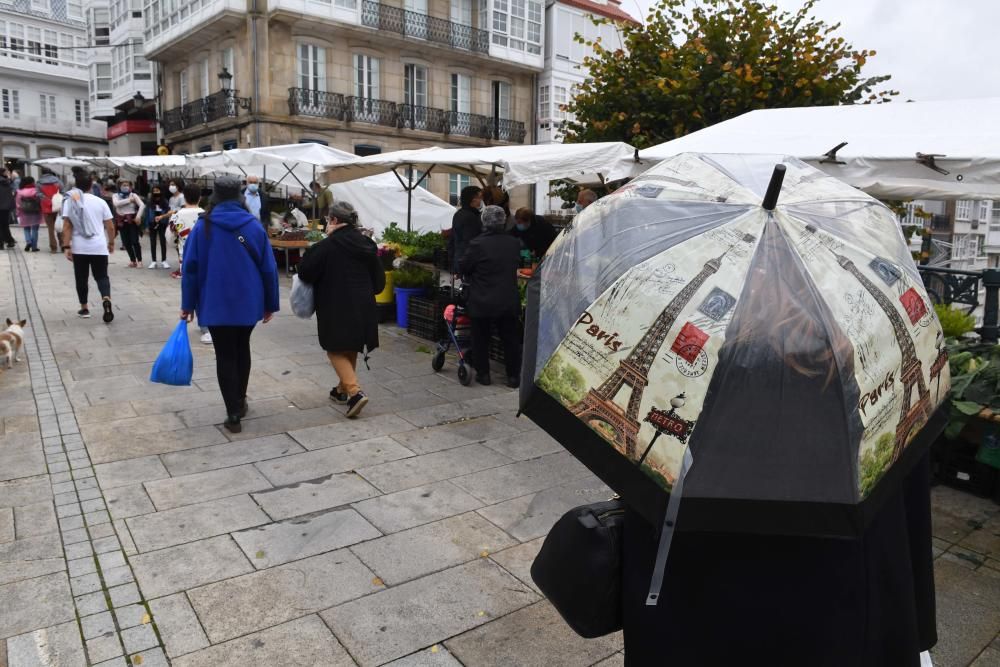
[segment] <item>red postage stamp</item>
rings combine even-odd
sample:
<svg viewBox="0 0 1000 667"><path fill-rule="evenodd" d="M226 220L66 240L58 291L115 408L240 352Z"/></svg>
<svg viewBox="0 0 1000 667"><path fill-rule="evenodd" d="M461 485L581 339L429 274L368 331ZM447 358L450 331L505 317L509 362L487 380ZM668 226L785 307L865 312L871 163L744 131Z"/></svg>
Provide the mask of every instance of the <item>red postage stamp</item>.
<svg viewBox="0 0 1000 667"><path fill-rule="evenodd" d="M686 322L671 347L671 351L685 359L690 364L694 363L706 341L709 339L709 335L690 322Z"/></svg>

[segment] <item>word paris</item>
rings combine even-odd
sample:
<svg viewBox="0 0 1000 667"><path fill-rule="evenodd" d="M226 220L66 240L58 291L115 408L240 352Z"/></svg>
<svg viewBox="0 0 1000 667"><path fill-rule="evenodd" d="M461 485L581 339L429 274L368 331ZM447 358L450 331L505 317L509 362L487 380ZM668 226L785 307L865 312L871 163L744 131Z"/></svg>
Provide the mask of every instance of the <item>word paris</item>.
<svg viewBox="0 0 1000 667"><path fill-rule="evenodd" d="M866 408L877 404L883 393L892 389L894 382L894 371L890 371L886 376L883 382L873 390L863 395L859 403L859 408L863 416L866 415Z"/></svg>
<svg viewBox="0 0 1000 667"><path fill-rule="evenodd" d="M576 326L583 325L589 325L585 332L600 341L613 352L619 351L622 345L622 341L617 339L618 333L609 334L598 325L593 324L594 318L590 313L585 311L578 321Z"/></svg>

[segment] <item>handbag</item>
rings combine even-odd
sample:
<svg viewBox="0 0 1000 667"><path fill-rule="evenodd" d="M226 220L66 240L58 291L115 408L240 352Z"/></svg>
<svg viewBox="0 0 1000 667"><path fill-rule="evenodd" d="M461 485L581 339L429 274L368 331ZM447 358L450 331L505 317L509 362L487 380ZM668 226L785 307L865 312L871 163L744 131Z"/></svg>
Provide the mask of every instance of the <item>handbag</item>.
<svg viewBox="0 0 1000 667"><path fill-rule="evenodd" d="M290 295L290 304L293 314L302 319L309 319L315 311L314 290L312 285L302 280L298 275L294 275L292 279L292 283Z"/></svg>
<svg viewBox="0 0 1000 667"><path fill-rule="evenodd" d="M556 522L546 538L531 568L532 580L550 601L573 631L585 638L597 638L622 629L622 594L621 590L625 504L617 498L608 501L576 507L565 514Z"/></svg>
<svg viewBox="0 0 1000 667"><path fill-rule="evenodd" d="M155 362L152 369L150 379L153 382L177 386L187 386L191 384L193 373L193 357L189 341L187 329L187 321L181 320L175 328L174 332L166 342Z"/></svg>

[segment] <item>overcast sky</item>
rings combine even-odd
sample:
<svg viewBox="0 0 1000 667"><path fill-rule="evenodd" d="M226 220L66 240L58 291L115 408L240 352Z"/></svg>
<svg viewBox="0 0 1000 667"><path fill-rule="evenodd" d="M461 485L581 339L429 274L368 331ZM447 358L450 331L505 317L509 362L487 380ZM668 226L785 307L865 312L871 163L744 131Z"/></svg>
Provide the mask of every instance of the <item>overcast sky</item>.
<svg viewBox="0 0 1000 667"><path fill-rule="evenodd" d="M896 99L932 100L986 97L1000 97L1000 68L995 50L997 28L1000 24L1000 0L820 0L813 12L827 23L841 22L840 34L857 49L875 49L877 53L863 70L867 74L892 74L889 85L901 93ZM649 8L656 4L655 0L622 0L622 8L644 19ZM800 0L768 0L782 9L794 11L804 3Z"/></svg>

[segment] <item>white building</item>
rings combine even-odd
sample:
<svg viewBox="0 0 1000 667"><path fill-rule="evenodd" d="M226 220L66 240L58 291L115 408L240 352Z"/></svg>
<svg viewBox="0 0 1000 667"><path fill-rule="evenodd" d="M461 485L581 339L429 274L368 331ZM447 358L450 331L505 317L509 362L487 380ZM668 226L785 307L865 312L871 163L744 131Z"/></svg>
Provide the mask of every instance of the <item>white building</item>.
<svg viewBox="0 0 1000 667"><path fill-rule="evenodd" d="M577 33L587 41L599 40L603 47L611 50L622 48L623 44L617 28L611 24L595 26L593 18L604 18L635 23L635 19L621 9L619 0L553 0L546 5L546 32L544 69L538 80L538 109L536 121L537 144L561 142L563 137L563 125L572 118L562 107L572 99L576 87L585 81L587 74L583 66L584 59L593 53L593 48L575 40ZM536 190L536 213L561 212L562 199L548 197L549 188L543 182Z"/></svg>
<svg viewBox="0 0 1000 667"><path fill-rule="evenodd" d="M88 64L86 27L83 0L3 0L0 4L0 157L6 165L24 172L25 161L43 158L78 155L96 156L105 154L107 144L105 123L93 119L92 101L88 91Z"/></svg>
<svg viewBox="0 0 1000 667"><path fill-rule="evenodd" d="M963 270L977 270L1000 266L1000 202L994 203L988 200L978 201L960 200L953 203L954 218L952 257L951 268Z"/></svg>

